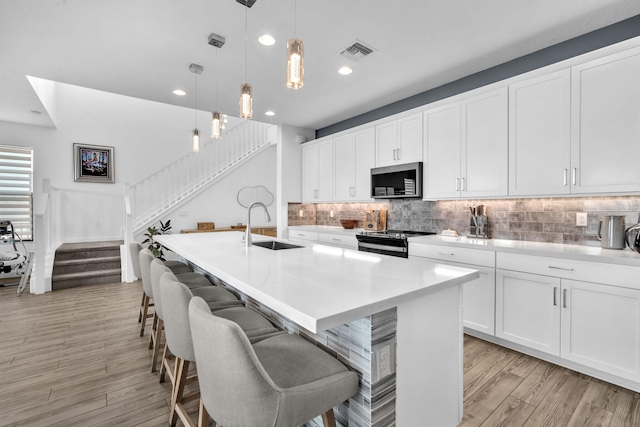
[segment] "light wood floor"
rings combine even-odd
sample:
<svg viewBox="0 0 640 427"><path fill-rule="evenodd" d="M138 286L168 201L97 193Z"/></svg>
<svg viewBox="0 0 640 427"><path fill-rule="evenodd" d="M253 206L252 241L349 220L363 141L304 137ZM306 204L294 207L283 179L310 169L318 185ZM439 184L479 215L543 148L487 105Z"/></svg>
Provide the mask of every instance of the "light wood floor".
<svg viewBox="0 0 640 427"><path fill-rule="evenodd" d="M117 283L61 290L37 296L26 293L17 298L15 286L0 289L0 426L166 426L168 418L169 383L159 384L156 375L149 373L150 352L147 348L148 333L139 338L138 307L142 292L140 281L132 284ZM640 426L640 395L624 389L471 337L465 336L464 373L465 416L460 426L507 427L575 426L632 427Z"/></svg>

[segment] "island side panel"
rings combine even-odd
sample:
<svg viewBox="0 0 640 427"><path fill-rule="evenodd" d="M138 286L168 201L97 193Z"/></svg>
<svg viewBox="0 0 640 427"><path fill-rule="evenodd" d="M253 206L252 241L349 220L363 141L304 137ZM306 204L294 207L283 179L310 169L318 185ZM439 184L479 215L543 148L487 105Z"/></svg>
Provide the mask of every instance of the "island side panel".
<svg viewBox="0 0 640 427"><path fill-rule="evenodd" d="M452 286L404 303L397 307L397 368L397 386L396 418L398 426L413 426L424 425L446 427L456 427L461 420L463 413L463 339L461 308L461 286Z"/></svg>

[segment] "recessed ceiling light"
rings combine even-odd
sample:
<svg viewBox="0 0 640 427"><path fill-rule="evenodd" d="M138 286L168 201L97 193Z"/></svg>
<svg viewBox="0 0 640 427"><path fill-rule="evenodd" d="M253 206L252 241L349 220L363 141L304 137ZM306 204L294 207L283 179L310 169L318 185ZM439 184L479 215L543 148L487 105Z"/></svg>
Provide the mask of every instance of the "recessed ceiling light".
<svg viewBox="0 0 640 427"><path fill-rule="evenodd" d="M351 74L353 70L349 67L347 66L343 66L338 70L339 74L343 75L347 75Z"/></svg>
<svg viewBox="0 0 640 427"><path fill-rule="evenodd" d="M186 95L186 92L182 91L184 90L177 89L173 91L173 94L180 96L182 96Z"/></svg>
<svg viewBox="0 0 640 427"><path fill-rule="evenodd" d="M266 46L270 46L275 44L275 40L271 35L265 34L263 35L261 35L258 39L261 44Z"/></svg>
<svg viewBox="0 0 640 427"><path fill-rule="evenodd" d="M270 110L268 111L267 112L266 110L265 115L270 116L275 116L275 112L274 112Z"/></svg>

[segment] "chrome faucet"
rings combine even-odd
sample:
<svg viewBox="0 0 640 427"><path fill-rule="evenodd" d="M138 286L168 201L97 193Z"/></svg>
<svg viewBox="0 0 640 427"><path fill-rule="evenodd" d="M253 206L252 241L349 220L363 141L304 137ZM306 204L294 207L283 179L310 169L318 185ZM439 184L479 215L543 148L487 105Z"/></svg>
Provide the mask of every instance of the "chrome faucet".
<svg viewBox="0 0 640 427"><path fill-rule="evenodd" d="M258 205L263 207L265 212L265 218L267 222L271 222L271 218L268 212L267 208L265 204L261 202L254 202L247 208L247 217L245 234L244 238L246 247L250 247L252 244L251 232L250 219L251 215L251 211L253 207Z"/></svg>

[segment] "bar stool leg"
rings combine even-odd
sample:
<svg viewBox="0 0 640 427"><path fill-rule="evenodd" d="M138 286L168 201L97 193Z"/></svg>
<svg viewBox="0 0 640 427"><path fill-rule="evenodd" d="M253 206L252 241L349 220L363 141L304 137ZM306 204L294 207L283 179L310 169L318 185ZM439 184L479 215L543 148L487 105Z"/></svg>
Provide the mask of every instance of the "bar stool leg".
<svg viewBox="0 0 640 427"><path fill-rule="evenodd" d="M165 339L165 342L161 362L160 360L159 383L163 383L165 380L165 376L167 373L170 377L170 381L173 385L174 381L173 377L169 363L170 363L169 359L170 353Z"/></svg>
<svg viewBox="0 0 640 427"><path fill-rule="evenodd" d="M335 415L334 414L333 408L329 409L329 410L322 414L323 426L326 427L336 427Z"/></svg>
<svg viewBox="0 0 640 427"><path fill-rule="evenodd" d="M199 402L199 410L198 423L198 427L208 427L210 418L208 413L205 408L202 399L200 399Z"/></svg>
<svg viewBox="0 0 640 427"><path fill-rule="evenodd" d="M148 348L152 350L156 337L157 327L157 323L159 319L156 313L153 314L152 324L152 328L149 340L149 344Z"/></svg>
<svg viewBox="0 0 640 427"><path fill-rule="evenodd" d="M164 325L163 320L156 316L157 320L156 325L155 335L154 337L153 348L151 364L151 372L156 372L157 368L157 363L158 357L160 350L160 343L162 335L164 329Z"/></svg>
<svg viewBox="0 0 640 427"><path fill-rule="evenodd" d="M143 291L142 293L142 298L140 306L138 323L141 323L143 316L143 311L145 303L146 295Z"/></svg>
<svg viewBox="0 0 640 427"><path fill-rule="evenodd" d="M145 293L143 297L144 301L144 305L142 309L141 323L140 336L143 336L144 334L145 327L146 323L146 319L149 317L148 312L150 304L150 299Z"/></svg>

